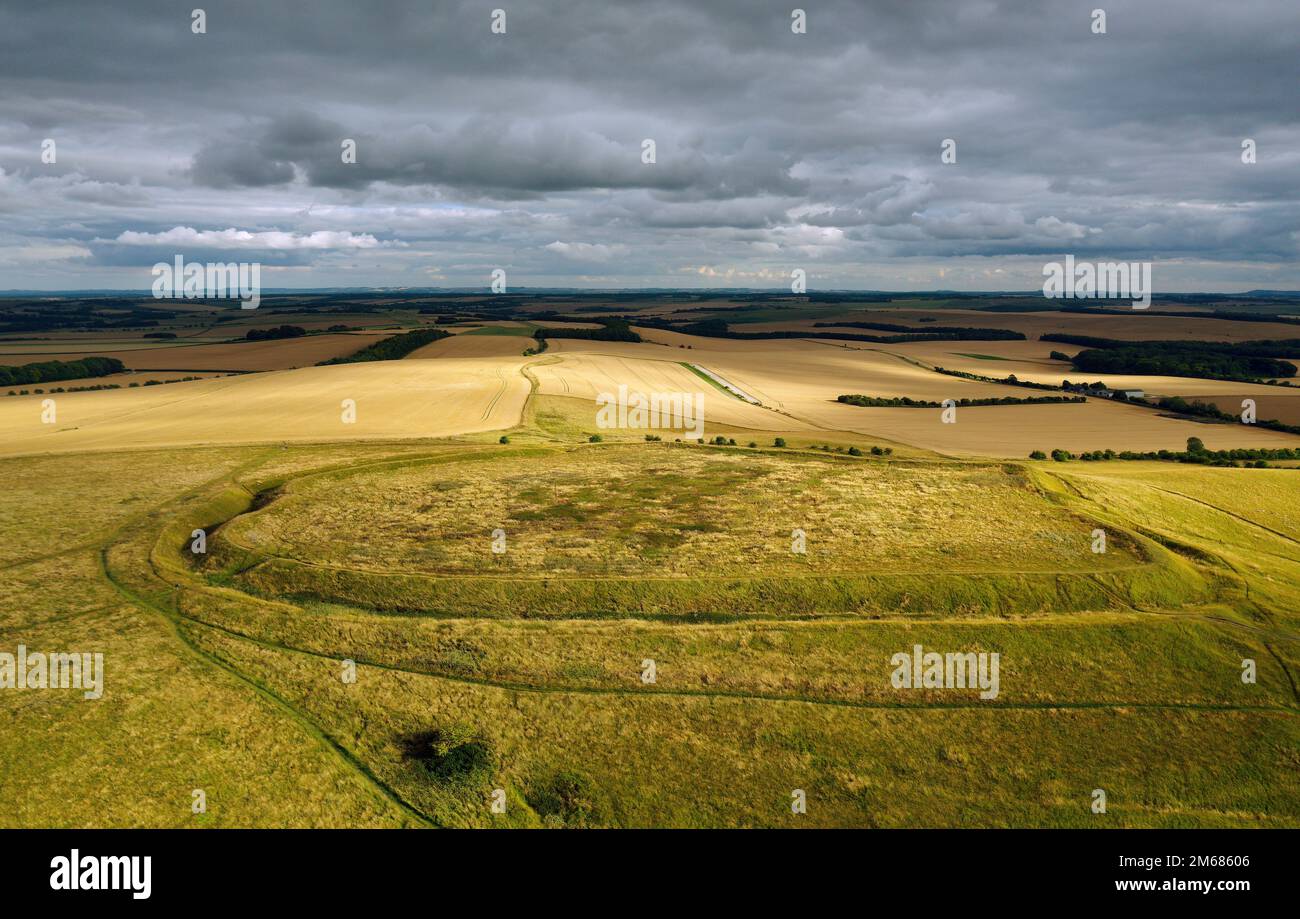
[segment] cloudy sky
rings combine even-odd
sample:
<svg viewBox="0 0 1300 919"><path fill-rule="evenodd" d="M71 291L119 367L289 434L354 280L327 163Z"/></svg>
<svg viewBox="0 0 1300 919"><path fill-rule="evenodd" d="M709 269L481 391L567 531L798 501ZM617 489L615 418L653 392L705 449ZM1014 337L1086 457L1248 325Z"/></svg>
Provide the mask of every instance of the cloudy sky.
<svg viewBox="0 0 1300 919"><path fill-rule="evenodd" d="M812 288L1026 290L1041 286L1043 262L1059 258L1152 260L1156 291L1300 289L1300 6L1293 0L890 0L595 0L138 2L44 2L0 5L0 289L147 288L157 260L261 261L264 287L487 285L493 268L505 268L511 286L780 288L802 267ZM806 35L791 31L794 1L806 11ZM1257 163L1242 163L1244 138L1256 141ZM940 162L944 139L956 141L956 163ZM206 12L206 34L192 31L194 5ZM505 9L505 34L492 33L493 8ZM1106 34L1093 34L1093 9L1105 9ZM343 140L356 141L356 163L343 163ZM655 141L655 163L643 163L644 140Z"/></svg>

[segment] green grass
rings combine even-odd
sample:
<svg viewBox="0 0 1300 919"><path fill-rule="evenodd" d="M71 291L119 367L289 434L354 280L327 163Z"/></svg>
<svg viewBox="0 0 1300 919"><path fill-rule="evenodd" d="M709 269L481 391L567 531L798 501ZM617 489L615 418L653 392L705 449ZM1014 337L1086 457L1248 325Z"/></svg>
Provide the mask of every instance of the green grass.
<svg viewBox="0 0 1300 919"><path fill-rule="evenodd" d="M535 826L547 822L529 802L561 773L580 772L610 826L773 827L816 826L1295 826L1298 783L1294 762L1296 718L1288 713L1106 707L1069 710L1045 708L875 709L737 697L533 691L468 683L362 665L352 687L337 680L337 660L260 646L195 626L199 644L281 694L336 736L344 736L384 781L437 824L452 826ZM465 783L434 779L405 753L405 738L465 722L491 753L491 766ZM506 790L510 802L505 815L492 815L486 803L493 787ZM1109 793L1107 815L1090 813L1090 793L1099 786ZM791 790L804 789L810 802L807 815L791 815Z"/></svg>
<svg viewBox="0 0 1300 919"><path fill-rule="evenodd" d="M35 457L0 461L7 482L30 482L35 487L0 494L3 544L8 551L1 595L7 612L0 623L6 651L23 642L32 651L84 651L104 654L104 695L93 702L74 690L0 692L4 728L0 730L0 824L7 827L188 826L400 826L413 822L335 753L303 730L303 721L183 644L168 618L124 584L137 584L164 598L172 594L171 585L156 580L144 560L170 516L262 455L261 450L172 450L69 457ZM207 792L207 813L193 814L191 793L197 787Z"/></svg>
<svg viewBox="0 0 1300 919"><path fill-rule="evenodd" d="M0 692L7 717L0 747L0 824L118 826L1300 826L1297 611L1300 607L1300 476L1281 470L1229 470L1138 464L1041 469L1018 464L868 458L662 444L573 445L585 432L565 399L534 399L512 443L370 444L158 451L0 460L12 489L0 498L0 629L8 645L105 652L106 696L98 704L59 694ZM915 645L942 651L998 652L1001 693L987 702L968 690L895 690L890 657ZM197 560L186 548L195 526L209 530L210 557ZM1111 536L1106 556L1087 549L1095 526ZM793 526L807 530L808 554L788 551ZM505 557L489 552L495 525L509 534ZM190 813L190 791L208 791L209 813ZM808 814L790 814L790 791L808 792ZM1107 790L1108 814L1091 814L1091 789ZM1240 682L1244 658L1257 661L1258 683ZM506 815L488 809L495 788L507 792ZM343 659L359 663L356 683L341 680ZM644 659L656 661L656 682L641 682Z"/></svg>
<svg viewBox="0 0 1300 919"><path fill-rule="evenodd" d="M877 462L849 458L644 444L555 449L519 448L436 454L421 462L392 463L307 477L271 492L264 508L226 523L208 558L208 572L264 597L316 597L380 610L456 616L469 607L493 617L678 617L714 621L730 618L944 613L952 616L1015 615L1112 609L1145 602L1185 603L1208 592L1204 580L1174 553L1119 526L1110 528L1108 553L1095 555L1089 546L1099 520L1079 515L1044 495L1016 466ZM490 533L500 526L508 534L508 552L489 552ZM804 531L803 553L791 551L794 528ZM350 538L359 529L371 534L365 541Z"/></svg>
<svg viewBox="0 0 1300 919"><path fill-rule="evenodd" d="M700 371L697 367L690 363L686 362L679 362L680 365L699 378L708 384L714 389L727 396L738 401L745 401L736 393L725 387L715 379Z"/></svg>

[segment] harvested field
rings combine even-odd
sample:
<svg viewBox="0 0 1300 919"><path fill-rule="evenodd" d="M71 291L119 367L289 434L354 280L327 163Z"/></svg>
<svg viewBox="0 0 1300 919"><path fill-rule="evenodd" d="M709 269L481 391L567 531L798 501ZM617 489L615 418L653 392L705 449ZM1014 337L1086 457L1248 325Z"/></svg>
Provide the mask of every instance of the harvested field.
<svg viewBox="0 0 1300 919"><path fill-rule="evenodd" d="M107 349L87 343L61 350L36 351L28 349L0 351L0 363L25 363L50 360L72 360L91 355L117 358L132 370L162 369L186 371L266 371L311 366L321 361L351 354L380 339L398 333L390 331L374 333L338 333L277 340L207 344L168 342L160 344L143 344Z"/></svg>
<svg viewBox="0 0 1300 919"><path fill-rule="evenodd" d="M42 424L40 403L30 399L0 399L0 440L8 453L58 451L204 443L239 443L437 437L512 427L519 419L530 386L519 372L522 359L498 362L394 361L307 368L137 389L65 394L57 397L56 424ZM356 420L351 424L342 420L346 398L356 403Z"/></svg>

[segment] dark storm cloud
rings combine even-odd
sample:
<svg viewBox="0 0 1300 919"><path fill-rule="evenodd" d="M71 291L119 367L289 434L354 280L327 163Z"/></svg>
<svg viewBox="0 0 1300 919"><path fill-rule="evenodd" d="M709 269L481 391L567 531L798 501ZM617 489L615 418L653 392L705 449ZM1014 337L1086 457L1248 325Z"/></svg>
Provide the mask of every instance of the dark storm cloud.
<svg viewBox="0 0 1300 919"><path fill-rule="evenodd" d="M995 286L1035 286L1035 260L1065 252L1198 263L1198 284L1214 284L1215 264L1248 263L1297 287L1300 108L1296 103L1298 10L1290 0L1242 0L1231 5L1187 0L804 2L808 34L790 32L792 3L731 0L624 3L572 0L539 3L322 2L56 3L0 7L0 286L82 286L146 255L150 239L221 241L215 231L244 230L269 262L312 264L319 284L478 283L492 265L510 265L517 278L569 284L577 270L603 271L599 283L706 283L712 277L770 279L798 264L826 286L936 286L946 259L987 259L999 268ZM376 241L360 269L345 271L362 236ZM507 34L490 33L491 8L506 9ZM1241 141L1257 141L1259 163L1241 164ZM956 140L957 164L940 164L940 143ZM192 34L190 9L205 9L207 33ZM1105 8L1107 34L1092 34L1090 13ZM57 163L39 159L46 138L58 143ZM343 140L356 141L357 163L341 161ZM656 163L641 162L645 138L656 141Z"/></svg>

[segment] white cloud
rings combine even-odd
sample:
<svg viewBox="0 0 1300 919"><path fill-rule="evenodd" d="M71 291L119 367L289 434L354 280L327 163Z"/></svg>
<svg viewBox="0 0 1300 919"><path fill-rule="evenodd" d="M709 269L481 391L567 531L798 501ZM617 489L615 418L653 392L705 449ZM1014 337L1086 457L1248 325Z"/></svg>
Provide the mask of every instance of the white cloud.
<svg viewBox="0 0 1300 919"><path fill-rule="evenodd" d="M223 230L197 230L191 227L178 227L159 233L145 233L134 231L124 231L113 241L126 245L153 246L194 246L218 249L261 250L287 250L368 249L398 247L406 245L398 241L380 241L370 234L355 234L350 231L317 231L307 234L278 231L247 231L230 228Z"/></svg>
<svg viewBox="0 0 1300 919"><path fill-rule="evenodd" d="M627 246L619 244L613 245L586 243L581 242L573 243L563 242L558 240L541 247L565 258L577 261L585 261L604 262L613 258L626 256L629 250Z"/></svg>

